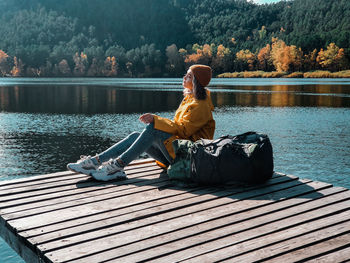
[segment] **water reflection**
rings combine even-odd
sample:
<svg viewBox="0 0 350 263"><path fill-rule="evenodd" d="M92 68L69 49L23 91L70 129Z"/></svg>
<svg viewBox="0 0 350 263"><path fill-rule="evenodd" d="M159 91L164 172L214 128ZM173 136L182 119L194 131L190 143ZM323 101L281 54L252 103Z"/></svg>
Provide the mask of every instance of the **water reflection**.
<svg viewBox="0 0 350 263"><path fill-rule="evenodd" d="M165 87L150 88L128 87L97 86L87 85L83 86L79 85L51 85L47 86L43 85L34 86L19 85L15 86L0 86L0 110L10 112L53 113L85 113L89 114L100 113L121 113L167 111L176 109L182 98L181 86L170 89ZM348 85L336 85L284 85L262 86L219 86L211 87L213 103L217 106L253 106L282 107L287 106L291 107L295 106L320 107L350 107L350 93Z"/></svg>
<svg viewBox="0 0 350 263"><path fill-rule="evenodd" d="M16 86L14 87L0 87L0 110L10 112L54 113L127 113L145 111L165 111L175 109L178 105L182 98L181 92L168 91L160 92L136 90L132 90L85 86L70 86L30 87Z"/></svg>

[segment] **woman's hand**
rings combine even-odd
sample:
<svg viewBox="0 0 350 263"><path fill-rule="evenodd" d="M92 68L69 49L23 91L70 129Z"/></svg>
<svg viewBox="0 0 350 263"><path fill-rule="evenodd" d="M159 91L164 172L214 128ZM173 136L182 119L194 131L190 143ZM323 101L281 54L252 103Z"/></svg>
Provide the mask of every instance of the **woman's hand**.
<svg viewBox="0 0 350 263"><path fill-rule="evenodd" d="M153 114L148 113L141 115L139 118L140 121L146 124L152 123L154 122L154 118Z"/></svg>

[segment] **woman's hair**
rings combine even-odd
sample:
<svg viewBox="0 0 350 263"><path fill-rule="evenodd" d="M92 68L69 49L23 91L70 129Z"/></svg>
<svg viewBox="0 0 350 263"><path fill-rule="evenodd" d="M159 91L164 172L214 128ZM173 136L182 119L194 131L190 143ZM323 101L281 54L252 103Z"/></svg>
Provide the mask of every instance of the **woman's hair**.
<svg viewBox="0 0 350 263"><path fill-rule="evenodd" d="M206 90L198 81L194 75L193 77L193 94L195 98L195 99L200 100L205 100L207 96Z"/></svg>

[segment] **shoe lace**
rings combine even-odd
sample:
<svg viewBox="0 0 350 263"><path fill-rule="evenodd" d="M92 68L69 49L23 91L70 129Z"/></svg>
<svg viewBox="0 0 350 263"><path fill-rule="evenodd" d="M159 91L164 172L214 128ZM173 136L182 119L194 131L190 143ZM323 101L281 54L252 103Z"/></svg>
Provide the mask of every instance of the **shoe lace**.
<svg viewBox="0 0 350 263"><path fill-rule="evenodd" d="M105 167L108 172L113 171L119 169L120 169L119 165L116 164L116 161L111 159L111 160L108 161Z"/></svg>
<svg viewBox="0 0 350 263"><path fill-rule="evenodd" d="M90 154L89 156L83 155L81 155L80 158L81 163L84 165L84 164L88 164L91 158Z"/></svg>

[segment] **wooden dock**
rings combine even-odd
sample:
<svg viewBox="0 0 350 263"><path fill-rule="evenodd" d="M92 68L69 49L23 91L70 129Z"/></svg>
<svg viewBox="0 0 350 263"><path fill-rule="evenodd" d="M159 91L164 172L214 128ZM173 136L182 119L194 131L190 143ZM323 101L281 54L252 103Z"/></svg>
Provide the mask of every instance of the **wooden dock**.
<svg viewBox="0 0 350 263"><path fill-rule="evenodd" d="M108 182L97 182L87 176L66 171L58 173L0 182L0 193L1 237L27 262L180 262L283 262L343 262L350 259L350 191L344 188L336 187L326 183L307 180L300 180L296 177L277 173L266 184L258 186L238 186L186 188L172 185L166 176L160 176L161 170L152 160L137 161L127 168L128 180Z"/></svg>

